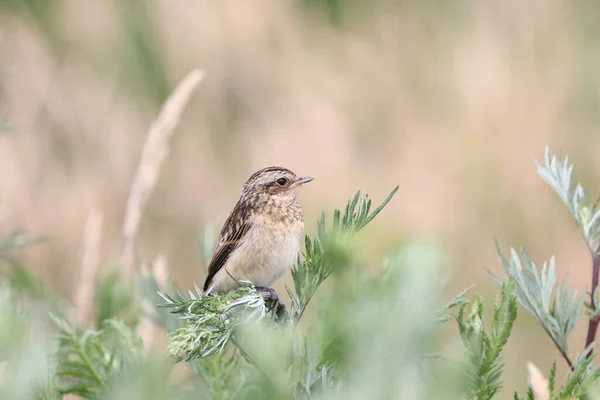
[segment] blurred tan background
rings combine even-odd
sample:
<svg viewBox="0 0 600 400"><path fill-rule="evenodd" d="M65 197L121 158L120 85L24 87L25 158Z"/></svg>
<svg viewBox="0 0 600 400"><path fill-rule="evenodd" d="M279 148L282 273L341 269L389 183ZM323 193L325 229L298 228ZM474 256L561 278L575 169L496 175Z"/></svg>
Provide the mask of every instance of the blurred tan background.
<svg viewBox="0 0 600 400"><path fill-rule="evenodd" d="M101 0L16 0L0 2L0 118L14 129L0 138L0 234L22 231L48 240L25 250L25 266L62 294L72 297L81 260L82 234L87 216L96 208L104 213L102 264L109 266L118 256L125 203L149 126L169 92L190 69L203 68L207 76L188 104L171 144L172 149L142 222L139 255L146 261L162 253L181 287L204 281L202 238L205 225L220 225L236 201L243 181L256 169L279 164L316 180L301 191L309 234L320 211L341 207L358 188L380 202L397 183L401 190L384 212L362 235L365 244L361 255L373 265L408 237L435 238L445 248L445 267L451 272L446 299L470 284L491 303L496 290L484 267L500 272L493 241L496 236L503 247L525 245L538 262L556 253L560 276L570 270L572 287L588 285L591 261L567 211L536 175L533 158L542 159L545 145L575 161L576 176L593 195L598 193L599 159L600 24L596 23L600 7L593 1L568 2L555 0L451 1L419 0L361 2L356 0L253 1L231 0ZM522 311L507 351L507 382L522 392L526 384L525 362L530 359L546 371L554 358L564 373L565 365L538 326ZM573 350L581 350L585 331L574 333Z"/></svg>

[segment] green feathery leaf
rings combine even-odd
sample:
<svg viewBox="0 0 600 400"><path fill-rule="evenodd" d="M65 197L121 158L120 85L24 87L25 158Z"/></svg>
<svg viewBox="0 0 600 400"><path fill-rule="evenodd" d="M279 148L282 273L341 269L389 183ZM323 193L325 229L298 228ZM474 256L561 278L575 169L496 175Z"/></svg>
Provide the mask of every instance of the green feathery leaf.
<svg viewBox="0 0 600 400"><path fill-rule="evenodd" d="M461 303L458 314L454 317L458 324L460 334L467 351L470 367L470 397L475 397L482 400L493 398L502 385L501 376L503 366L501 362L500 354L506 344L512 330L517 313L517 299L512 293L514 289L514 282L510 280L502 285L500 294L496 298L490 335L485 332L483 315L484 307L482 299L478 298L472 305L470 314L465 321L464 315L467 306L466 302Z"/></svg>

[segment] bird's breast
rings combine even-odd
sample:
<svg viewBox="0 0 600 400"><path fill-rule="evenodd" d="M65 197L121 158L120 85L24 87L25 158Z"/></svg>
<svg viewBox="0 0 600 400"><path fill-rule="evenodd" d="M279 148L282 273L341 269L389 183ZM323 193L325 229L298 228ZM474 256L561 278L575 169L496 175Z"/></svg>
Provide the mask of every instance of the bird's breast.
<svg viewBox="0 0 600 400"><path fill-rule="evenodd" d="M300 241L303 234L304 224L302 220L289 221L285 220L276 220L265 218L257 218L254 223L251 242L255 243L256 251L262 253L263 258L267 264L278 264L284 267L291 267L295 262L300 246Z"/></svg>
<svg viewBox="0 0 600 400"><path fill-rule="evenodd" d="M252 227L247 234L244 241L231 261L241 279L248 279L258 286L270 287L288 271L296 262L300 248L301 240L303 234L304 224L300 218L290 221L270 218L266 215L254 218Z"/></svg>

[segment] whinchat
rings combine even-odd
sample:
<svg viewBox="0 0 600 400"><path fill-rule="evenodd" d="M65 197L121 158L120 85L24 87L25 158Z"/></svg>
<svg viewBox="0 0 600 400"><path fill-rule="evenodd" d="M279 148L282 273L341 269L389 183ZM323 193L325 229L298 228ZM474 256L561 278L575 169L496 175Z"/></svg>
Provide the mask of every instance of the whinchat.
<svg viewBox="0 0 600 400"><path fill-rule="evenodd" d="M246 280L258 287L269 288L289 270L293 267L297 260L304 228L303 210L296 198L300 186L314 179L310 177L299 177L290 170L280 167L267 167L252 174L243 187L241 196L224 224L220 233L219 241L208 267L208 274L204 286L205 292L227 293L235 289L239 281Z"/></svg>

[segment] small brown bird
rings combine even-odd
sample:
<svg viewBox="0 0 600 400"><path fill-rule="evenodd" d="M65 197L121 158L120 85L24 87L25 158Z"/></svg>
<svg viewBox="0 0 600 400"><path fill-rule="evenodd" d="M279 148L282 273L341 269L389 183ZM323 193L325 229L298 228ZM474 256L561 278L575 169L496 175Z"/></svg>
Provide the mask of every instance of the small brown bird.
<svg viewBox="0 0 600 400"><path fill-rule="evenodd" d="M312 181L313 177L298 177L290 170L280 167L268 167L258 171L251 176L244 185L241 196L225 223L220 233L219 241L208 267L208 275L204 285L204 291L208 292L227 293L235 289L241 280L248 280L258 287L269 288L295 264L299 251L304 228L303 210L296 198L299 187L305 183Z"/></svg>

